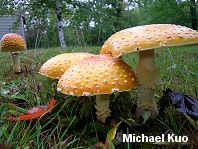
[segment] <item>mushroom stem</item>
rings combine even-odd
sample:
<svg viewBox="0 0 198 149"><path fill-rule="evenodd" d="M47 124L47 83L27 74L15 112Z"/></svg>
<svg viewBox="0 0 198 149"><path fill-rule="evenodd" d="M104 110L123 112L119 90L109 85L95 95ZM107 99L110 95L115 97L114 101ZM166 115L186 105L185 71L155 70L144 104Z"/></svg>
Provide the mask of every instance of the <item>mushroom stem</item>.
<svg viewBox="0 0 198 149"><path fill-rule="evenodd" d="M96 101L95 107L97 111L96 110L97 119L103 122L104 124L106 119L106 118L110 116L110 112L111 112L109 108L109 94L105 94L101 95L96 95L96 99L95 103Z"/></svg>
<svg viewBox="0 0 198 149"><path fill-rule="evenodd" d="M138 118L141 116L144 110L149 111L151 112L151 116L152 118L156 117L159 113L157 107L157 105L154 98L154 90L153 90L149 88L144 88L143 86L139 86L138 89L138 99L136 112L135 117Z"/></svg>
<svg viewBox="0 0 198 149"><path fill-rule="evenodd" d="M21 71L19 59L19 55L18 57L19 52L11 52L11 56L13 65L13 71L17 73L20 73Z"/></svg>
<svg viewBox="0 0 198 149"><path fill-rule="evenodd" d="M141 115L144 110L147 110L151 112L151 116L154 117L159 114L158 113L157 105L154 99L154 90L156 87L157 86L162 84L162 82L159 76L157 67L156 66L154 62L154 50L145 50L147 51L143 51L139 52L139 61L136 67L135 72L138 79L140 85L138 88L138 100L136 114L137 119Z"/></svg>

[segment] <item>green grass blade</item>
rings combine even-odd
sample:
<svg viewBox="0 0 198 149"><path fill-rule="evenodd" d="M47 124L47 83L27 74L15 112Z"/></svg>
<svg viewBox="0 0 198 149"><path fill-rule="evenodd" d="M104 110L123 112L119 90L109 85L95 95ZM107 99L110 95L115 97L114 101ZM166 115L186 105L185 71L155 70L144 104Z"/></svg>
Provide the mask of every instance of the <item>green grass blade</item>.
<svg viewBox="0 0 198 149"><path fill-rule="evenodd" d="M11 143L14 136L14 133L17 127L18 127L19 121L17 121L9 136L6 142L6 146L7 145Z"/></svg>
<svg viewBox="0 0 198 149"><path fill-rule="evenodd" d="M4 103L5 107L7 107L7 108L21 113L25 113L26 111L26 110L17 106L14 106L10 104Z"/></svg>
<svg viewBox="0 0 198 149"><path fill-rule="evenodd" d="M194 128L198 130L198 126L195 121L191 118L185 113L184 116L187 118L191 125L193 125Z"/></svg>
<svg viewBox="0 0 198 149"><path fill-rule="evenodd" d="M0 128L0 139L2 137L3 139L2 135L3 136L7 139L8 139L9 135L8 136L7 130L9 126L10 125L6 123L6 124L1 127Z"/></svg>
<svg viewBox="0 0 198 149"><path fill-rule="evenodd" d="M70 127L76 118L76 116L74 116L67 128L62 135L60 139L61 140L62 140Z"/></svg>

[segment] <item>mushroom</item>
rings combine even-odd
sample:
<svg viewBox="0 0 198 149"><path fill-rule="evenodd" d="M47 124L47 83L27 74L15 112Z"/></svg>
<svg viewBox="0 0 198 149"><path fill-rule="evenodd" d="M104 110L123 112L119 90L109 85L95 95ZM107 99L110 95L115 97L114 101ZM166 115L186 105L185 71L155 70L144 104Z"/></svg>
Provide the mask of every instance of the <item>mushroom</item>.
<svg viewBox="0 0 198 149"><path fill-rule="evenodd" d="M93 56L93 54L83 52L80 52L76 53L66 53L60 54L56 56L53 57L45 62L41 67L39 71L40 74L52 78L59 79L64 72L71 66L77 62L81 60L86 57L91 56Z"/></svg>
<svg viewBox="0 0 198 149"><path fill-rule="evenodd" d="M2 52L11 52L11 55L13 64L13 68L14 72L18 73L22 72L21 71L19 59L19 55L18 57L19 51L25 50L26 48L26 43L22 36L19 35L14 33L7 33L9 34L5 34L1 39L0 44L0 48Z"/></svg>
<svg viewBox="0 0 198 149"><path fill-rule="evenodd" d="M133 71L130 66L120 59L114 59L111 55L102 54L101 55L97 55L85 58L69 68L61 77L58 82L57 90L64 94L68 94L74 96L91 96L96 95L96 103L95 107L97 111L96 113L98 120L99 120L105 123L106 117L110 116L109 101L109 94L113 93L118 92L129 90L136 86L138 82L134 72Z"/></svg>
<svg viewBox="0 0 198 149"><path fill-rule="evenodd" d="M139 52L139 61L135 69L135 72L139 82L138 93L138 100L136 114L136 118L140 117L143 111L146 110L150 111L152 118L159 114L158 113L157 105L154 99L154 90L157 86L163 84L159 76L157 67L154 62L154 49L158 48L167 47L187 45L191 45L198 44L198 32L189 28L182 26L170 24L152 24L150 25L146 25L129 28L120 31L114 34L109 38L107 40L102 47L100 53L103 54L112 54L115 58L119 58L123 55L127 53L134 52Z"/></svg>

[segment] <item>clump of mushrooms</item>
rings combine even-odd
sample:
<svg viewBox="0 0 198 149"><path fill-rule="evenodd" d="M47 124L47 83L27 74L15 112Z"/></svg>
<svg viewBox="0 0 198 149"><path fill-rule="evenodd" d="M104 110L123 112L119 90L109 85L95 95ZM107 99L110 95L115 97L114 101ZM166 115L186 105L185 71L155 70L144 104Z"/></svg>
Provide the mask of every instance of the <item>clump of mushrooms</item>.
<svg viewBox="0 0 198 149"><path fill-rule="evenodd" d="M21 73L21 69L19 59L19 55L18 57L19 51L25 50L26 48L26 43L22 36L19 35L14 33L9 33L7 34L6 34L1 38L0 43L0 48L2 52L10 52L11 54L12 61L13 65L13 71L16 73Z"/></svg>
<svg viewBox="0 0 198 149"><path fill-rule="evenodd" d="M64 72L70 67L76 63L84 58L89 56L93 56L93 54L82 52L78 52L76 53L65 53L57 55L46 61L40 68L39 73L42 75L52 78L59 79Z"/></svg>
<svg viewBox="0 0 198 149"><path fill-rule="evenodd" d="M139 82L138 93L138 100L136 114L136 118L140 117L143 111L146 110L150 111L152 118L159 114L158 113L157 105L154 99L154 91L157 86L163 84L159 76L157 67L154 62L154 49L167 47L198 44L198 32L189 28L182 26L170 24L152 24L150 25L146 25L129 28L120 31L114 34L109 38L107 40L102 47L100 54L112 54L115 58L119 58L123 55L127 53L134 52L139 52L139 61L135 69L135 72Z"/></svg>
<svg viewBox="0 0 198 149"><path fill-rule="evenodd" d="M133 71L130 66L120 59L115 59L111 56L107 54L102 54L100 55L96 55L87 57L68 68L66 72L62 75L58 82L57 90L65 94L76 96L91 96L96 95L96 103L95 108L97 109L96 116L97 114L97 119L105 123L106 118L110 116L109 101L109 94L116 92L119 92L129 90L136 86L138 82L134 72Z"/></svg>

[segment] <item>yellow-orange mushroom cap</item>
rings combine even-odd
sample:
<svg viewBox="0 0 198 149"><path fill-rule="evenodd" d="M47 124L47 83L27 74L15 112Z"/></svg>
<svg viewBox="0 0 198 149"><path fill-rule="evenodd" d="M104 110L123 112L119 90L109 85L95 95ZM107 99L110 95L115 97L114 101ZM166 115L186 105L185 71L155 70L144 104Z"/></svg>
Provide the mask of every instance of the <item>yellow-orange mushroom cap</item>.
<svg viewBox="0 0 198 149"><path fill-rule="evenodd" d="M59 79L64 72L70 67L74 64L86 57L90 56L94 55L93 54L82 52L78 52L80 53L64 53L51 58L52 59L47 60L41 67L39 71L39 73L48 77L53 78Z"/></svg>
<svg viewBox="0 0 198 149"><path fill-rule="evenodd" d="M14 33L7 33L9 34L5 34L1 39L0 44L0 48L2 52L14 52L24 50L26 49L26 43L22 36L19 35Z"/></svg>
<svg viewBox="0 0 198 149"><path fill-rule="evenodd" d="M137 52L147 50L159 48L164 47L180 46L185 45L189 45L198 44L198 32L187 27L171 24L153 24L149 25L144 25L125 29L118 32L117 32L107 39L107 40L102 47L100 53L103 54L111 54L116 58L121 56L127 53L133 52Z"/></svg>
<svg viewBox="0 0 198 149"><path fill-rule="evenodd" d="M154 90L157 86L162 84L158 71L154 61L154 49L159 48L176 46L193 45L198 44L198 32L187 27L177 25L169 24L152 24L150 25L146 25L129 28L117 32L107 39L107 40L102 47L100 53L103 54L110 54L116 58L118 58L125 54L133 52L139 52L139 61L134 71L135 71L137 77L140 85L139 85L137 90L138 94L138 100L137 104L136 117L139 118L144 110L151 112L151 116L154 117L158 114L158 110L157 105L154 98Z"/></svg>
<svg viewBox="0 0 198 149"><path fill-rule="evenodd" d="M137 79L133 71L130 66L120 59L115 59L111 56L110 55L100 54L102 55L97 55L85 58L79 62L69 68L61 77L58 82L57 89L59 91L65 94L67 94L75 96L88 96L104 94L111 94L109 93L124 91L129 90L136 86L138 83Z"/></svg>

